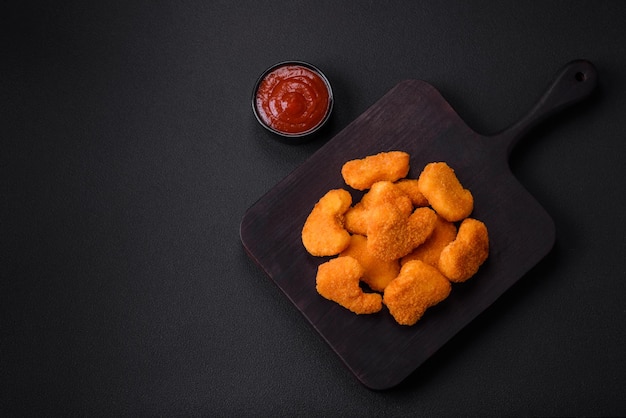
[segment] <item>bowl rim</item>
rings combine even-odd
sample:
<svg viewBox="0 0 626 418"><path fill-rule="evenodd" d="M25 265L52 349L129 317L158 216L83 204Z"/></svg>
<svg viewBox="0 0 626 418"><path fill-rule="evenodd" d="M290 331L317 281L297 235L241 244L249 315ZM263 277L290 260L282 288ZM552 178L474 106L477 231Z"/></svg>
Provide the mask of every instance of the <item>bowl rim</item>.
<svg viewBox="0 0 626 418"><path fill-rule="evenodd" d="M299 60L285 60L277 63L269 67L258 77L253 89L251 102L254 116L263 127L271 132L283 137L292 138L298 138L313 134L325 125L329 118L332 112L334 104L334 97L332 88L330 82L324 73L316 66L308 62ZM273 128L263 121L259 114L256 100L259 87L262 81L272 72L277 69L286 66L300 66L312 71L321 78L325 85L328 93L329 99L328 107L324 116L315 126L305 131L294 133L284 132Z"/></svg>

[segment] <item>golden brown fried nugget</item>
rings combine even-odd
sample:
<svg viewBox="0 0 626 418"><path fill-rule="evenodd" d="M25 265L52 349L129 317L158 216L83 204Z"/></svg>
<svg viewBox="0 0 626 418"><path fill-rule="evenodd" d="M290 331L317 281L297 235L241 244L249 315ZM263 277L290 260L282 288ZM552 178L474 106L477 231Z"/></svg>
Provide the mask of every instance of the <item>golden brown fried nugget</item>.
<svg viewBox="0 0 626 418"><path fill-rule="evenodd" d="M470 191L464 188L458 179L453 169L444 162L427 163L418 180L419 189L426 198L431 206L437 213L450 222L454 222L459 221L469 216L473 209L473 197Z"/></svg>
<svg viewBox="0 0 626 418"><path fill-rule="evenodd" d="M374 293L365 293L358 284L364 273L364 269L357 260L348 256L331 259L319 266L316 278L316 288L319 294L328 299L338 303L349 310L358 314L368 314L377 312L382 309L382 298L380 294Z"/></svg>
<svg viewBox="0 0 626 418"><path fill-rule="evenodd" d="M396 321L402 325L413 325L421 318L426 310L447 298L451 291L450 283L437 269L419 260L414 260L406 263L402 268L399 276L395 279L385 288L383 301Z"/></svg>
<svg viewBox="0 0 626 418"><path fill-rule="evenodd" d="M439 269L451 282L464 282L475 274L488 256L489 250L489 244L488 231L484 223L475 219L467 218L461 224L458 231L456 239L445 247L441 253L438 264Z"/></svg>
<svg viewBox="0 0 626 418"><path fill-rule="evenodd" d="M370 208L378 204L387 203L395 205L402 212L409 216L413 210L413 205L409 196L398 187L395 183L388 181L380 181L373 184L370 189L362 198L360 203L363 203L366 207Z"/></svg>
<svg viewBox="0 0 626 418"><path fill-rule="evenodd" d="M349 209L352 202L352 198L349 192L343 189L334 189L326 193L316 204L306 220L301 233L302 242L307 251L312 255L317 256L328 256L337 255L349 245L350 241L350 233L343 228L345 212Z"/></svg>
<svg viewBox="0 0 626 418"><path fill-rule="evenodd" d="M363 235L367 235L368 212L367 208L361 203L363 202L359 202L352 207L345 213L344 222L344 226L347 231L353 234Z"/></svg>
<svg viewBox="0 0 626 418"><path fill-rule="evenodd" d="M409 254L401 259L401 264L403 265L407 262L413 260L420 260L434 267L438 267L439 258L442 250L451 242L456 238L457 230L456 226L452 223L447 221L440 216L437 216L437 221L434 229L430 237L422 244L416 248Z"/></svg>
<svg viewBox="0 0 626 418"><path fill-rule="evenodd" d="M365 190L371 187L374 183L385 180L393 182L405 177L409 171L409 153L398 151L391 151L369 156L362 159L351 160L345 163L342 168L341 172L345 182L350 186L358 190Z"/></svg>
<svg viewBox="0 0 626 418"><path fill-rule="evenodd" d="M436 213L429 208L418 208L408 217L392 204L384 203L374 207L369 211L368 232L368 249L379 259L388 261L401 258L409 253L428 238L434 229L437 217Z"/></svg>
<svg viewBox="0 0 626 418"><path fill-rule="evenodd" d="M429 202L419 189L419 183L417 179L400 179L394 184L401 190L411 199L412 203L415 207L422 207L429 206Z"/></svg>
<svg viewBox="0 0 626 418"><path fill-rule="evenodd" d="M367 247L367 237L360 235L352 235L351 242L347 249L342 252L339 256L349 256L355 259L360 263L364 270L362 277L362 281L366 283L372 290L382 292L387 285L400 273L400 265L398 260L383 261L378 258L369 251Z"/></svg>
<svg viewBox="0 0 626 418"><path fill-rule="evenodd" d="M378 205L385 203L391 204L395 206L408 217L413 212L413 205L410 198L394 183L387 181L381 181L373 184L368 192L364 195L360 201L346 212L345 223L345 228L350 232L354 234L367 235L368 210Z"/></svg>

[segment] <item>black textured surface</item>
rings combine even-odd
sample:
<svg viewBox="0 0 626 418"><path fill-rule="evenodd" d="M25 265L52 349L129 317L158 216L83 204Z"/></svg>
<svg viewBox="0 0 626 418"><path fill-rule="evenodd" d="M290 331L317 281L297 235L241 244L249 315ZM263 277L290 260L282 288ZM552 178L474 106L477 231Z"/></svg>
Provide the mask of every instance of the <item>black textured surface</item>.
<svg viewBox="0 0 626 418"><path fill-rule="evenodd" d="M626 91L626 4L622 2L384 2L146 2L132 1L3 4L0 16L0 259L0 415L208 416L578 415L624 415L626 379L625 266L624 176ZM556 221L556 244L549 255L398 387L384 392L371 391L358 382L283 295L246 255L239 239L239 226L245 210L402 79L424 79L438 89L470 127L482 134L495 133L517 120L536 100L551 77L564 63L577 58L590 59L599 71L599 89L593 97L531 131L510 155L513 173ZM323 69L333 85L336 106L329 124L316 141L295 147L278 142L253 119L249 99L257 75L276 62L292 59L309 61Z"/></svg>

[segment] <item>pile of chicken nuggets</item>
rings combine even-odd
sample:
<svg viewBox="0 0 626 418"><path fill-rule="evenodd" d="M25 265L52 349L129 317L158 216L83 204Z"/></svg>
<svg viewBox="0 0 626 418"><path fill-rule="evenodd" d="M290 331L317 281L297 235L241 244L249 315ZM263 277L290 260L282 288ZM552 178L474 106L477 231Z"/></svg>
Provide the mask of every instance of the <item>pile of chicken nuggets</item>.
<svg viewBox="0 0 626 418"><path fill-rule="evenodd" d="M336 256L318 266L316 288L320 295L339 304L357 314L371 314L381 311L384 304L398 324L413 325L423 316L426 310L447 298L452 289L451 283L464 282L474 275L489 255L489 240L487 228L483 222L470 217L474 207L474 200L471 192L463 187L452 168L444 162L435 162L427 164L417 179L407 178L410 166L410 154L400 151L389 151L346 162L342 167L341 174L347 186L364 193L360 201L353 203L351 192L342 188L330 190L317 202L305 221L301 234L303 245L311 255L321 257ZM371 291L366 291L363 282Z"/></svg>

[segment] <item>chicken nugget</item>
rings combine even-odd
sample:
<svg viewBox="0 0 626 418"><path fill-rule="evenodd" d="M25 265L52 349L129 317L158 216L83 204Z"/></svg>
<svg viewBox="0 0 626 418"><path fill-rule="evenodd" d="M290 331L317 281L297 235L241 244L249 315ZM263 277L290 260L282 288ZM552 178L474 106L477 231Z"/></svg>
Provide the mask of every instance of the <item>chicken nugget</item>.
<svg viewBox="0 0 626 418"><path fill-rule="evenodd" d="M401 258L409 253L428 238L434 229L437 216L435 212L429 208L418 208L408 217L395 206L388 203L383 203L372 208L369 213L368 230L368 249L379 259L388 261Z"/></svg>
<svg viewBox="0 0 626 418"><path fill-rule="evenodd" d="M352 202L352 198L349 192L343 189L335 189L327 192L316 204L307 218L303 227L301 234L303 245L310 254L316 256L330 256L339 254L342 251L350 244L350 233L344 229L344 214L349 209Z"/></svg>
<svg viewBox="0 0 626 418"><path fill-rule="evenodd" d="M451 291L451 284L437 269L419 260L414 260L406 263L402 268L399 276L395 279L385 288L383 300L389 311L396 321L402 325L413 325L422 317L426 310L447 298Z"/></svg>
<svg viewBox="0 0 626 418"><path fill-rule="evenodd" d="M373 184L368 192L362 197L361 202L367 209L383 203L387 203L395 205L400 211L408 216L413 212L413 205L410 197L395 183L388 181L380 181Z"/></svg>
<svg viewBox="0 0 626 418"><path fill-rule="evenodd" d="M360 263L364 270L362 277L362 281L366 283L372 290L382 292L387 285L400 273L400 265L398 260L393 260L385 261L378 258L367 249L367 237L360 235L352 235L351 242L347 249L342 252L339 257L348 256L356 259Z"/></svg>
<svg viewBox="0 0 626 418"><path fill-rule="evenodd" d="M401 151L391 151L369 156L362 159L357 159L346 162L342 167L341 173L346 184L358 190L364 190L368 189L376 182L385 180L393 182L405 177L409 171L409 154Z"/></svg>
<svg viewBox="0 0 626 418"><path fill-rule="evenodd" d="M458 231L456 239L449 244L442 250L438 263L439 270L452 282L464 282L474 275L487 258L489 251L489 240L487 226L482 222L472 218L467 218L461 224Z"/></svg>
<svg viewBox="0 0 626 418"><path fill-rule="evenodd" d="M344 226L347 231L352 234L363 235L367 235L368 211L363 202L359 202L353 206L345 213L344 222Z"/></svg>
<svg viewBox="0 0 626 418"><path fill-rule="evenodd" d="M437 267L441 251L451 242L455 239L457 232L456 226L452 223L447 221L438 215L434 230L428 239L422 244L413 250L412 252L401 259L401 264L403 265L407 262L413 260L420 260L432 266Z"/></svg>
<svg viewBox="0 0 626 418"><path fill-rule="evenodd" d="M400 179L394 184L408 196L411 200L414 207L422 207L429 206L429 202L419 189L419 183L417 179Z"/></svg>
<svg viewBox="0 0 626 418"><path fill-rule="evenodd" d="M349 256L333 258L319 266L316 278L316 288L319 294L327 299L334 301L353 312L359 314L368 314L377 312L382 309L382 298L380 294L374 293L365 293L358 284L364 273L364 269L357 260Z"/></svg>
<svg viewBox="0 0 626 418"><path fill-rule="evenodd" d="M464 188L458 179L453 169L444 162L428 163L420 175L418 181L419 190L426 198L433 209L440 215L450 222L454 222L459 221L469 216L473 209L473 197L470 191Z"/></svg>
<svg viewBox="0 0 626 418"><path fill-rule="evenodd" d="M368 192L364 194L360 201L346 212L345 221L345 228L350 232L354 234L367 235L368 211L375 206L385 203L391 204L395 206L408 217L413 211L413 205L410 198L399 188L394 183L387 181L380 181L373 184Z"/></svg>

